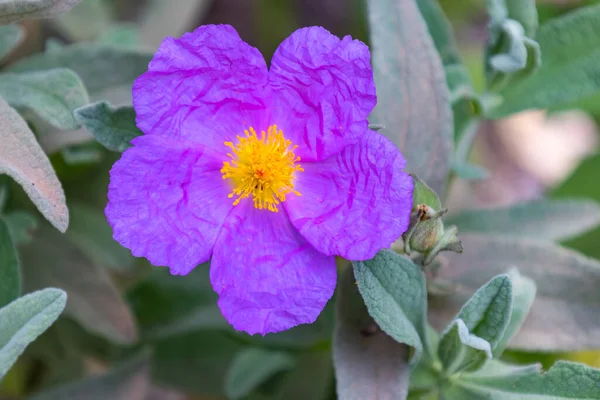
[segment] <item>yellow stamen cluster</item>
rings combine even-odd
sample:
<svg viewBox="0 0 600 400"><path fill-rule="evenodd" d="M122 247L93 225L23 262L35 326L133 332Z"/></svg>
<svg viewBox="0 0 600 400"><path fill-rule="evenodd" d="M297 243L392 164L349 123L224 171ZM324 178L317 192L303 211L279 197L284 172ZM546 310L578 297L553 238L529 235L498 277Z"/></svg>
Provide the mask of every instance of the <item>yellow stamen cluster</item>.
<svg viewBox="0 0 600 400"><path fill-rule="evenodd" d="M227 142L223 143L233 151L227 155L232 159L224 162L221 171L223 179L230 179L234 187L228 198L237 197L232 204L237 205L244 198L252 196L255 208L269 210L274 212L278 211L277 205L285 201L287 194L292 193L296 195L301 195L294 188L295 172L303 172L302 167L297 163L301 158L295 156L294 151L298 146L292 146L291 141L285 139L282 131L277 129L277 125L271 125L267 132L262 131L260 138L252 127L245 131L243 136L237 136L238 143Z"/></svg>

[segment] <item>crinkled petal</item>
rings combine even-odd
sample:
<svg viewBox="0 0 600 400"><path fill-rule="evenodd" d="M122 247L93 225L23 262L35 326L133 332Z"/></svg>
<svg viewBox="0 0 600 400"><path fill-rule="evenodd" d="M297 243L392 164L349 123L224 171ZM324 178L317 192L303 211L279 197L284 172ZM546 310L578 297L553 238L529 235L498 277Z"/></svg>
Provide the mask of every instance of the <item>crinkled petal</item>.
<svg viewBox="0 0 600 400"><path fill-rule="evenodd" d="M257 49L242 41L233 27L226 25L205 25L177 39L170 37L165 38L149 66L149 70L136 80L133 87L133 101L137 116L136 121L139 128L147 134L155 134L196 140L217 150L226 151L223 141L232 140L250 126L260 129L265 125L261 122L266 108L268 70L263 57Z"/></svg>
<svg viewBox="0 0 600 400"><path fill-rule="evenodd" d="M213 288L219 295L219 306L225 318L238 330L242 330L251 334L283 331L297 325L314 322L332 295L336 284L335 257L323 255L303 239L289 221L285 212L281 209L278 213L255 209L251 202L241 202L229 215L218 237L211 263L210 275Z"/></svg>
<svg viewBox="0 0 600 400"><path fill-rule="evenodd" d="M303 163L304 172L298 174L295 187L302 196L289 196L284 205L292 223L309 242L321 252L331 255L337 255L353 260L363 260L372 258L380 249L390 246L408 227L412 202L413 183L411 177L403 171L405 161L402 155L391 142L379 134L369 131L358 143L348 146L341 152L321 162Z"/></svg>
<svg viewBox="0 0 600 400"><path fill-rule="evenodd" d="M169 266L172 274L185 275L197 265L209 259L216 239L224 220L232 207L232 201L226 197L231 190L219 171L223 164L210 150L197 143L176 140L154 135L145 135L133 140L134 147L124 152L120 160L115 163L112 169L108 195L109 201L105 211L108 221L112 225L114 238L138 257L144 256L155 266Z"/></svg>
<svg viewBox="0 0 600 400"><path fill-rule="evenodd" d="M348 36L341 40L321 27L310 27L297 30L280 45L273 57L268 81L273 91L273 105L271 122L282 128L286 137L299 146L295 153L305 160L321 160L340 151L348 144L355 143L368 127L367 117L376 104L376 95L368 47L363 43Z"/></svg>

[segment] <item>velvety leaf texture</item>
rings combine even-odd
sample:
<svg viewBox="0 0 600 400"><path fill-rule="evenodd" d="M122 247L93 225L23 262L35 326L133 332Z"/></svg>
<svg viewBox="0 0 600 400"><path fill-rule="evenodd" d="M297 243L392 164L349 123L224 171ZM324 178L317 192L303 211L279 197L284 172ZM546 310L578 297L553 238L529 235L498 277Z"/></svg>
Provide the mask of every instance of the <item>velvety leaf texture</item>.
<svg viewBox="0 0 600 400"><path fill-rule="evenodd" d="M25 1L21 0L3 0L0 4L0 23L9 23L24 19L48 18L68 11L82 0L29 0Z"/></svg>
<svg viewBox="0 0 600 400"><path fill-rule="evenodd" d="M567 104L595 93L600 89L600 45L600 25L597 21L600 17L600 4L587 7L582 7L564 16L560 17L542 25L537 33L536 38L540 46L543 59L542 65L537 72L522 81L506 87L500 93L505 101L497 108L491 111L491 116L495 118L503 117L513 113L527 109L556 107Z"/></svg>
<svg viewBox="0 0 600 400"><path fill-rule="evenodd" d="M378 99L378 103L370 117L371 122L383 124L385 128L382 132L402 151L407 160L407 171L415 174L428 183L439 194L444 188L450 165L450 155L452 144L452 111L448 100L449 95L442 63L415 0L382 0L368 2L368 14L371 25L372 56ZM423 110L427 110L427 118L423 118Z"/></svg>
<svg viewBox="0 0 600 400"><path fill-rule="evenodd" d="M20 115L0 97L0 127L3 131L2 136L2 145L0 149L0 174L7 174L22 186L24 190L40 211L54 226L62 232L67 230L69 218L62 187L46 155L41 148L34 135Z"/></svg>
<svg viewBox="0 0 600 400"><path fill-rule="evenodd" d="M512 285L510 279L507 275L501 275L494 278L488 283L477 291L462 308L456 318L464 321L466 327L474 334L484 339L489 342L493 350L502 337L510 318L512 305Z"/></svg>
<svg viewBox="0 0 600 400"><path fill-rule="evenodd" d="M16 300L0 310L0 345L0 379L2 379L9 369L30 343L52 325L64 309L67 297L66 293L61 290L51 288L32 293Z"/></svg>
<svg viewBox="0 0 600 400"><path fill-rule="evenodd" d="M584 365L565 361L557 361L546 373L540 373L539 367L533 366L516 368L512 367L497 368L492 372L484 371L469 376L465 376L458 383L463 392L456 391L453 398L468 399L476 399L539 400L544 399L561 400L566 399L591 400L600 398L600 370L591 368Z"/></svg>
<svg viewBox="0 0 600 400"><path fill-rule="evenodd" d="M56 127L63 129L75 129L80 126L73 116L73 111L89 102L86 90L78 76L68 69L61 68L44 71L18 74L14 73L0 74L0 95L13 107L30 109L42 118Z"/></svg>
<svg viewBox="0 0 600 400"><path fill-rule="evenodd" d="M486 361L492 358L490 343L483 339L470 333L468 328L461 319L457 319L453 323L443 334L440 340L438 351L439 358L448 374L452 374L465 371L475 371L481 367Z"/></svg>
<svg viewBox="0 0 600 400"><path fill-rule="evenodd" d="M106 102L98 102L75 110L75 117L96 139L99 142L109 150L122 152L131 146L130 141L134 138L143 134L136 125L135 120L135 112L133 108L128 106L115 107Z"/></svg>
<svg viewBox="0 0 600 400"><path fill-rule="evenodd" d="M512 311L505 331L493 352L495 357L501 355L504 350L508 345L510 341L520 330L530 310L536 295L536 285L534 281L529 278L522 275L516 269L512 269L508 274L512 284Z"/></svg>
<svg viewBox="0 0 600 400"><path fill-rule="evenodd" d="M420 268L410 260L390 250L382 250L371 260L354 263L354 271L357 285L369 313L384 332L399 342L407 344L415 349L412 362L418 362L423 350L424 324L427 307L425 284L425 278Z"/></svg>
<svg viewBox="0 0 600 400"><path fill-rule="evenodd" d="M85 43L73 44L75 45L65 46L45 53L33 55L14 64L9 68L9 72L18 72L41 71L56 68L68 68L72 70L80 77L88 91L92 94L97 94L108 89L123 86L129 86L129 92L135 78L147 71L148 66L153 54L138 50L126 49L114 46Z"/></svg>

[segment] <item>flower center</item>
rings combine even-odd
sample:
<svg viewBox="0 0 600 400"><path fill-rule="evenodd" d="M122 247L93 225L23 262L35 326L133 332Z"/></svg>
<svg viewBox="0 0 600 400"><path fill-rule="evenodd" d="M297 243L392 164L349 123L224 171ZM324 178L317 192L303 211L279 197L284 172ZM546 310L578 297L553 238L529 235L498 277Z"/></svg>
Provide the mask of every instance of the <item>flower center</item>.
<svg viewBox="0 0 600 400"><path fill-rule="evenodd" d="M237 136L238 141L235 145L231 142L223 143L233 151L227 155L232 159L224 162L221 171L223 179L230 179L234 187L228 198L238 197L233 202L234 206L247 197L252 196L255 208L262 209L267 209L274 212L278 211L277 205L285 200L287 194L292 193L299 196L299 192L294 189L295 171L302 172L302 167L297 163L301 159L293 154L297 146L292 146L291 140L286 140L281 130L277 130L277 125L270 125L267 132L262 131L260 138L252 127L245 131L243 136Z"/></svg>

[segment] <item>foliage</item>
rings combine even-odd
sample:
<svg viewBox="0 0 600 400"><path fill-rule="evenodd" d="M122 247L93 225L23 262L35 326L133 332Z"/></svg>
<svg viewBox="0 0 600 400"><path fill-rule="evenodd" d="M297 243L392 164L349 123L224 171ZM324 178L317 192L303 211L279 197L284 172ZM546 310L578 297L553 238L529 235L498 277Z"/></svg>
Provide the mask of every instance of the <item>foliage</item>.
<svg viewBox="0 0 600 400"><path fill-rule="evenodd" d="M200 397L259 400L450 399L600 399L600 370L563 360L544 372L539 364L508 364L507 349L551 353L600 348L600 190L597 184L600 156L591 156L562 184L537 201L487 209L446 210L446 193L456 179L484 180L489 172L470 161L471 149L479 124L530 109L558 110L575 105L600 111L600 5L585 5L564 14L530 0L487 0L488 36L484 51L485 91L477 91L448 19L437 0L365 0L364 19L368 22L378 103L370 118L371 128L387 136L404 154L415 184L410 228L398 241L369 260L338 260L338 289L316 323L256 338L235 331L221 316L209 278L209 262L182 278L135 258L115 241L103 215L110 166L140 133L131 102L132 81L146 70L153 53L142 45L158 46L162 37L184 33L194 22L192 16L210 10L210 0L170 2L151 1L137 24L119 24L115 18L120 2L105 0L0 1L0 22L60 16L47 21L67 44L50 38L42 52L15 59L15 50L31 33L18 24L0 26L0 57L4 59L0 86L0 392L35 400L76 399L151 400L157 386ZM84 366L102 365L103 373L92 376ZM261 29L285 30L292 27L263 25Z"/></svg>

